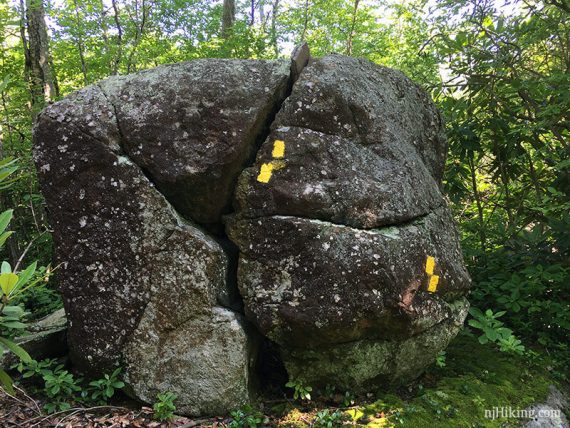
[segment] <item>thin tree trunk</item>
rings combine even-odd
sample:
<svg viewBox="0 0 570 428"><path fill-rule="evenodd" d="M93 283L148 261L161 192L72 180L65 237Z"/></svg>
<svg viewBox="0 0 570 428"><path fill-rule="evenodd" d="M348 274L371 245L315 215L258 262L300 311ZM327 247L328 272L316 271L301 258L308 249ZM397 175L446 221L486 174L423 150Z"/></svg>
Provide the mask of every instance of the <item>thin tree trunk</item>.
<svg viewBox="0 0 570 428"><path fill-rule="evenodd" d="M354 6L351 26L348 37L347 42L346 51L346 55L352 55L353 47L353 42L354 34L357 18L358 9L360 1L361 0L355 0L354 2Z"/></svg>
<svg viewBox="0 0 570 428"><path fill-rule="evenodd" d="M141 11L142 9L142 14L140 22L140 25L135 25L136 29L135 38L133 43L133 47L128 57L127 62L127 73L129 73L136 70L136 67L133 61L134 56L139 45L147 23L149 13L151 6L146 6L145 1L146 0L142 0ZM138 18L138 9L136 12L135 19Z"/></svg>
<svg viewBox="0 0 570 428"><path fill-rule="evenodd" d="M112 64L111 55L111 51L108 34L108 28L106 19L107 11L104 4L103 0L101 0L99 4L101 13L100 14L99 24L102 31L102 37L104 45L104 52L105 62L108 67L108 74L111 74L111 70L113 69Z"/></svg>
<svg viewBox="0 0 570 428"><path fill-rule="evenodd" d="M253 26L255 22L255 0L251 0L250 7L250 26Z"/></svg>
<svg viewBox="0 0 570 428"><path fill-rule="evenodd" d="M114 19L116 27L117 33L117 51L113 62L112 71L111 75L117 75L118 73L120 63L122 59L122 53L123 45L122 47L123 30L120 21L120 15L118 7L116 0L112 0L112 5L114 13Z"/></svg>
<svg viewBox="0 0 570 428"><path fill-rule="evenodd" d="M476 175L474 156L473 154L470 154L468 159L470 170L472 190L474 199L475 199L478 213L479 228L479 234L481 246L481 250L485 253L486 249L486 240L485 227L484 216L481 199L477 184Z"/></svg>
<svg viewBox="0 0 570 428"><path fill-rule="evenodd" d="M81 34L83 30L80 30L82 24L79 13L79 7L77 1L78 0L74 0L74 9L76 21L76 26L77 30L76 41L81 64L81 68L84 80L84 85L87 86L89 82L87 72L87 67L85 59L84 50L83 39Z"/></svg>
<svg viewBox="0 0 570 428"><path fill-rule="evenodd" d="M54 74L49 53L49 45L45 17L44 6L42 0L26 0L26 13L27 23L28 45L30 65L30 88L32 100L32 111L34 116L41 110L47 101L52 100L58 96L58 92Z"/></svg>
<svg viewBox="0 0 570 428"><path fill-rule="evenodd" d="M304 20L303 29L301 35L301 42L304 42L306 37L306 33L308 29L309 13L309 0L305 0L305 9Z"/></svg>
<svg viewBox="0 0 570 428"><path fill-rule="evenodd" d="M20 0L20 36L22 44L24 55L24 77L27 83L31 82L31 62L29 45L26 30L26 21L27 23L26 14L26 8L24 0ZM31 101L28 106L31 107Z"/></svg>
<svg viewBox="0 0 570 428"><path fill-rule="evenodd" d="M235 15L236 11L235 6L235 0L224 0L223 4L222 27L222 38L227 39L231 34L235 20Z"/></svg>
<svg viewBox="0 0 570 428"><path fill-rule="evenodd" d="M278 58L279 54L278 40L277 33L277 22L279 3L280 0L275 0L273 4L271 22L271 40L274 50L275 58Z"/></svg>

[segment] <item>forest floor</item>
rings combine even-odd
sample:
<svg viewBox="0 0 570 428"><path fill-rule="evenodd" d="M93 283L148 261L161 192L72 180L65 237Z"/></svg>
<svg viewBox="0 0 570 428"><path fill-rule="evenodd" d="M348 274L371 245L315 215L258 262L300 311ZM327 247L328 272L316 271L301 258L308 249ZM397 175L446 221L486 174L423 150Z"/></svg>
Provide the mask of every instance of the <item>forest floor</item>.
<svg viewBox="0 0 570 428"><path fill-rule="evenodd" d="M549 357L536 353L520 356L500 352L488 345L480 345L476 338L460 334L447 348L444 367L433 367L412 385L395 391L370 393L362 397L354 397L348 392L316 392L312 401L295 401L289 398L260 401L255 409L245 408L229 416L197 420L178 416L167 423L153 421L153 409L145 407L135 407L131 401L117 401L114 406L75 408L49 416L40 410L46 399L27 394L20 386L13 397L0 391L0 426L7 427L192 427L202 426L239 428L251 426L304 427L326 427L347 426L431 428L436 427L520 427L528 420L506 417L492 419L485 416L485 410L506 407L522 410L533 404L545 401L551 384L568 394L568 386L560 381L560 373Z"/></svg>

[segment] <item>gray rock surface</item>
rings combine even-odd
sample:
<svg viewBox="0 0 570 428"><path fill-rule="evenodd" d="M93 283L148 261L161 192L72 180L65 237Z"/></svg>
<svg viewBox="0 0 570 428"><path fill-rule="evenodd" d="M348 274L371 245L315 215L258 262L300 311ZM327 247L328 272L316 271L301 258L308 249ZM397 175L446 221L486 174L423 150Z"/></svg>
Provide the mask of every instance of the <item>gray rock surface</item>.
<svg viewBox="0 0 570 428"><path fill-rule="evenodd" d="M287 87L289 62L215 61L197 61L164 67L127 77L116 77L82 90L47 108L39 115L34 134L34 156L54 232L57 262L63 264L58 277L69 322L69 341L72 360L82 370L98 373L109 371L116 365L126 361L126 375L135 396L148 401L154 400L142 378L161 376L161 383L151 392L171 390L185 400L189 388L198 382L211 394L193 397L201 401L176 403L189 411L225 413L248 398L247 387L251 345L240 316L231 312L220 314L218 306L231 306L234 294L226 280L228 261L222 246L192 222L196 217L189 212L184 220L149 179L147 174L172 192L191 198L177 203L182 210L189 199L203 209L205 223L221 214L231 195L231 183L255 148L257 134ZM161 363L163 341L178 350L185 342L176 341L176 331L203 331L208 320L215 320L223 331L232 332L233 358L222 359L206 374L195 369L212 365L209 354L200 352L180 361L168 371L151 373L160 367L146 355L134 352L132 347L149 337L158 337ZM219 352L228 345L224 335L211 333L207 343ZM241 104L223 103L233 98ZM229 390L215 387L227 383Z"/></svg>
<svg viewBox="0 0 570 428"><path fill-rule="evenodd" d="M175 392L179 411L190 415L223 414L249 400L260 333L277 344L289 375L317 385L331 383L357 391L382 382L401 383L417 377L454 336L466 316L470 280L463 264L458 237L440 189L446 147L440 115L424 92L399 72L356 59L334 55L313 61L305 45L297 50L292 61L199 60L111 78L73 94L40 113L34 132L34 156L54 232L60 284L69 321L69 344L73 362L84 371L102 373L122 363L129 392L143 401L153 402L159 392Z"/></svg>
<svg viewBox="0 0 570 428"><path fill-rule="evenodd" d="M549 390L549 394L545 403L537 403L524 410L533 416L528 422L524 424L524 428L568 428L570 425L564 412L568 412L570 409L570 405L566 396L553 385L550 385Z"/></svg>
<svg viewBox="0 0 570 428"><path fill-rule="evenodd" d="M235 181L247 162L252 160L259 144L258 138L268 126L268 122L277 111L286 94L289 83L290 61L270 61L207 59L156 68L145 72L103 81L99 84L115 108L124 151L133 161L143 169L175 208L184 216L211 228L220 223L221 215L230 211Z"/></svg>
<svg viewBox="0 0 570 428"><path fill-rule="evenodd" d="M455 336L467 313L466 295L471 282L462 260L458 235L440 190L446 147L440 115L424 92L401 73L358 59L334 55L312 61L300 76L271 127L271 132L259 151L255 164L241 174L236 191L237 213L227 220L228 235L240 248L238 283L247 315L262 333L281 346L284 362L289 374L323 386L333 380L353 390L364 389L380 379L385 383L403 383L417 376Z"/></svg>

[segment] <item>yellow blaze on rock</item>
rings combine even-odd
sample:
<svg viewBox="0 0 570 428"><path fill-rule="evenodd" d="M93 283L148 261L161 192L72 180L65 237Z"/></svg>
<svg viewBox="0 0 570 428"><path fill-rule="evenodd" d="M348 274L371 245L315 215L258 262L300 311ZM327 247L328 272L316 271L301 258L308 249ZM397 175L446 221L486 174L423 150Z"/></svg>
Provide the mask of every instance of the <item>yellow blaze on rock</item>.
<svg viewBox="0 0 570 428"><path fill-rule="evenodd" d="M272 153L272 157L275 158L282 158L284 157L285 149L285 142L281 140L276 140L275 139Z"/></svg>
<svg viewBox="0 0 570 428"><path fill-rule="evenodd" d="M428 256L426 261L426 265L425 270L428 275L433 275L434 271L435 263L435 258L431 256Z"/></svg>
<svg viewBox="0 0 570 428"><path fill-rule="evenodd" d="M257 181L264 183L268 183L271 177L273 169L273 164L271 163L265 163L261 165L260 172L257 178Z"/></svg>
<svg viewBox="0 0 570 428"><path fill-rule="evenodd" d="M439 280L439 276L437 275L432 275L429 280L428 291L428 292L432 292L432 293L436 291Z"/></svg>

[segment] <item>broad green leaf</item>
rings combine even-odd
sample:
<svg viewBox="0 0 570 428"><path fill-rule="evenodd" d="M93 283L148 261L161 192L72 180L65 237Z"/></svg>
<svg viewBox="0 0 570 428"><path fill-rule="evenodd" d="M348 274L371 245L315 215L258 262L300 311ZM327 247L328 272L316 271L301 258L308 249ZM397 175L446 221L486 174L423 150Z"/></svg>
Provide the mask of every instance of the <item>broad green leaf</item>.
<svg viewBox="0 0 570 428"><path fill-rule="evenodd" d="M17 274L11 273L1 273L0 276L0 287L5 295L9 296L15 287L18 282L19 278Z"/></svg>
<svg viewBox="0 0 570 428"><path fill-rule="evenodd" d="M20 306L8 305L9 306L5 306L2 312L5 315L9 317L13 317L17 319L24 315L24 311Z"/></svg>
<svg viewBox="0 0 570 428"><path fill-rule="evenodd" d="M34 274L36 270L37 266L37 262L33 262L32 264L18 274L19 278L18 282L14 288L13 292L15 292L22 286L27 284L27 283Z"/></svg>
<svg viewBox="0 0 570 428"><path fill-rule="evenodd" d="M10 264L6 261L3 261L0 268L0 273L12 273L12 269Z"/></svg>
<svg viewBox="0 0 570 428"><path fill-rule="evenodd" d="M14 394L14 390L12 384L12 380L8 374L2 369L0 367L0 383L9 394Z"/></svg>
<svg viewBox="0 0 570 428"><path fill-rule="evenodd" d="M7 227L11 220L13 216L13 210L10 209L5 211L0 214L0 233L3 233Z"/></svg>
<svg viewBox="0 0 570 428"><path fill-rule="evenodd" d="M5 338L1 337L0 338L0 343L7 348L13 353L20 358L20 360L26 363L28 363L32 361L32 359L28 353L22 347L11 341Z"/></svg>
<svg viewBox="0 0 570 428"><path fill-rule="evenodd" d="M11 231L7 231L9 232L5 232L0 235L0 247L2 247L7 239L11 236L13 232Z"/></svg>

